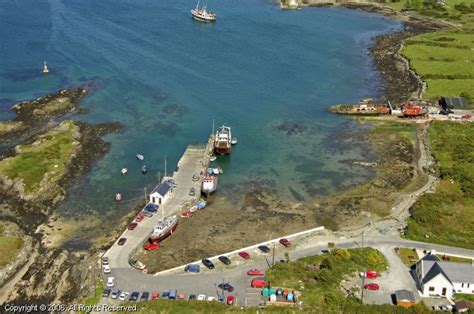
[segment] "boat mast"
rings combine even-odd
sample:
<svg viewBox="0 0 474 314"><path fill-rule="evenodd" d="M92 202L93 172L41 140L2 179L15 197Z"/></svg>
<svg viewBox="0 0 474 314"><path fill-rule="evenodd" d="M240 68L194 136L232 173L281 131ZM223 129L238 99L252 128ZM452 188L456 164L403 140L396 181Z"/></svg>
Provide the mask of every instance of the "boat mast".
<svg viewBox="0 0 474 314"><path fill-rule="evenodd" d="M199 0L197 2L197 4L195 9L196 11L199 10Z"/></svg>
<svg viewBox="0 0 474 314"><path fill-rule="evenodd" d="M167 165L166 154L164 157L164 177L168 176L167 175Z"/></svg>

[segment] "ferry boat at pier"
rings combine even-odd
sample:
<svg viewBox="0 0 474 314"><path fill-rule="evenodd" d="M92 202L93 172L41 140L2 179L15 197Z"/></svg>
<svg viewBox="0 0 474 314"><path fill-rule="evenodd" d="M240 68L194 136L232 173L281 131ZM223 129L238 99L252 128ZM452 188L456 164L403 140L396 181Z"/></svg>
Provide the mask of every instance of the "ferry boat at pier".
<svg viewBox="0 0 474 314"><path fill-rule="evenodd" d="M202 186L201 191L204 196L208 197L213 193L216 191L217 187L218 180L218 176L216 175L208 175L203 178Z"/></svg>
<svg viewBox="0 0 474 314"><path fill-rule="evenodd" d="M174 215L165 218L159 221L155 226L149 237L150 242L153 243L157 243L163 240L172 234L176 229L178 224L178 220L176 215Z"/></svg>
<svg viewBox="0 0 474 314"><path fill-rule="evenodd" d="M207 6L205 5L201 7L199 7L199 0L198 2L195 9L191 10L192 17L196 20L201 22L208 23L215 22L217 17L215 13L209 12L207 10Z"/></svg>
<svg viewBox="0 0 474 314"><path fill-rule="evenodd" d="M232 139L231 128L224 125L217 130L215 137L214 148L215 153L221 155L227 155L231 153L232 149Z"/></svg>

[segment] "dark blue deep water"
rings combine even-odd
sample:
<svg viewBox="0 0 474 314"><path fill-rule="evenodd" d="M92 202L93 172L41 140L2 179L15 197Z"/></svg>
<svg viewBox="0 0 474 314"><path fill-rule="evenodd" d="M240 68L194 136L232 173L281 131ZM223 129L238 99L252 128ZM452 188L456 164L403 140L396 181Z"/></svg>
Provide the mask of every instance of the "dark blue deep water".
<svg viewBox="0 0 474 314"><path fill-rule="evenodd" d="M147 0L137 1L117 0L19 1L5 0L0 2L0 114L2 119L11 118L8 109L13 102L32 98L66 87L72 87L94 80L94 89L82 105L91 111L86 115L75 117L92 123L118 121L126 127L122 134L105 136L111 143L110 152L94 165L93 169L71 189L70 196L61 209L66 215L91 210L100 212L112 209L123 213L129 210L133 202L116 205L113 200L114 193L121 191L129 202L143 195L143 187L154 185L158 171L163 171L163 157L167 155L169 170L173 168L188 144L204 142L211 131L212 119L231 126L239 141L231 157L220 161L225 171L220 188L224 192L235 183L258 181L273 188L281 197L292 198L289 186L306 198L322 193L330 193L367 180L370 174L363 169L352 168L339 161L351 158L361 158L362 149L327 139L341 132L357 133L361 127L348 118L329 114L325 110L328 105L340 102L354 102L360 98L377 95L380 79L374 70L367 52L374 36L400 28L400 24L380 16L354 10L326 8L306 8L301 11L281 11L273 1L249 0L210 0L207 6L218 14L218 21L211 26L191 20L189 11L196 3L189 0ZM136 151L144 154L150 170L149 175L143 177L134 158ZM43 77L40 73L44 58L48 61L51 71L49 76ZM281 125L289 127L298 126L298 134L288 134L277 129ZM119 175L122 166L128 166L130 173L125 179ZM342 144L343 152L335 153L333 148Z"/></svg>

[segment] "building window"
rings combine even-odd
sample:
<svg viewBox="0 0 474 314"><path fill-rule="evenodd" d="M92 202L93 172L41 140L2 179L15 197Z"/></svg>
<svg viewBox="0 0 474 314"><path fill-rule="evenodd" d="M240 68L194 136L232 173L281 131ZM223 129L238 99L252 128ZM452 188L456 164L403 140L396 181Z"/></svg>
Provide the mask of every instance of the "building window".
<svg viewBox="0 0 474 314"><path fill-rule="evenodd" d="M433 287L429 287L429 292L434 292L435 290L435 288Z"/></svg>

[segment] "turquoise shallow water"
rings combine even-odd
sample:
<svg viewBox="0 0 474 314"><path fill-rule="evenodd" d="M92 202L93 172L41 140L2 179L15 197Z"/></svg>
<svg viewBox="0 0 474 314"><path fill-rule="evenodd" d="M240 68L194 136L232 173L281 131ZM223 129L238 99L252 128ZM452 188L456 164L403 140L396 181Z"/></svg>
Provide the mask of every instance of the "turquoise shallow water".
<svg viewBox="0 0 474 314"><path fill-rule="evenodd" d="M196 3L188 0L160 1L92 0L50 1L25 0L21 1L1 1L0 6L0 112L2 120L12 116L6 111L12 103L44 94L68 86L75 86L91 80L95 82L93 92L82 104L91 111L85 116L75 117L92 123L118 121L126 127L122 134L105 136L112 145L106 157L96 163L90 173L71 189L70 196L61 209L64 214L75 215L91 210L101 212L111 208L123 213L129 210L132 203L143 194L143 186L153 187L158 170L163 172L163 159L166 154L171 171L188 144L205 141L211 129L212 119L230 125L239 142L230 158L220 159L226 173L220 181L221 189L232 189L232 185L256 180L271 187L283 197L294 197L289 186L305 199L314 195L333 192L369 178L371 174L363 169L352 168L339 161L350 158L360 158L366 149L329 139L338 132L357 133L361 128L348 118L325 113L326 106L339 102L351 102L377 93L380 81L366 52L374 36L400 28L400 24L380 16L353 10L322 8L308 8L301 11L281 11L273 1L209 1L209 8L218 13L218 20L213 26L192 21L189 11ZM150 173L144 177L134 156L136 152L144 153ZM277 126L285 124L301 126L302 132L292 135L279 131ZM43 60L47 58L52 73L45 78L39 74ZM115 205L113 198L115 192L122 192L129 203ZM126 178L119 175L121 166L128 166L130 173Z"/></svg>

